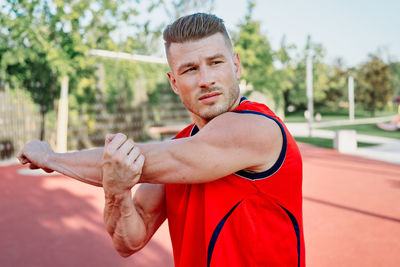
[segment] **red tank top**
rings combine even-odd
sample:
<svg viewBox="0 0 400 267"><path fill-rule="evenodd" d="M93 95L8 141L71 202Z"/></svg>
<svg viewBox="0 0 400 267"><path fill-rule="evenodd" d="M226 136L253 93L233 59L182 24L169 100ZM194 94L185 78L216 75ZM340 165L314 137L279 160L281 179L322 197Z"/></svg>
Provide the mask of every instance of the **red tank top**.
<svg viewBox="0 0 400 267"><path fill-rule="evenodd" d="M259 173L251 173L243 171L239 171L209 183L197 184L166 184L167 216L172 243L175 267L238 266L286 266L301 267L305 266L305 260L302 218L302 159L297 145L281 120L265 105L249 101L243 97L239 106L230 112L240 113L248 113L274 120L280 127L283 137L283 146L279 157L275 164L269 170ZM192 124L180 132L174 139L192 136L198 132L197 126Z"/></svg>

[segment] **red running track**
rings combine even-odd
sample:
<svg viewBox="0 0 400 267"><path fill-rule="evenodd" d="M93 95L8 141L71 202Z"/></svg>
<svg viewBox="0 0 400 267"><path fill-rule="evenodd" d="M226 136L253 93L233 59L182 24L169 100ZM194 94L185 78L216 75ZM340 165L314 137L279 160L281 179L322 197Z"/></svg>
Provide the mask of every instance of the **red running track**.
<svg viewBox="0 0 400 267"><path fill-rule="evenodd" d="M43 176L20 175L17 171L22 168L17 165L0 167L0 266L10 267L29 266L51 267L56 266L137 266L173 266L170 242L166 223L161 227L152 240L142 251L126 259L120 257L114 250L102 222L102 210L104 202L102 190L59 175ZM301 145L304 164L304 217L307 266L315 267L346 266L373 266L400 267L400 165L391 164L339 154L335 151Z"/></svg>

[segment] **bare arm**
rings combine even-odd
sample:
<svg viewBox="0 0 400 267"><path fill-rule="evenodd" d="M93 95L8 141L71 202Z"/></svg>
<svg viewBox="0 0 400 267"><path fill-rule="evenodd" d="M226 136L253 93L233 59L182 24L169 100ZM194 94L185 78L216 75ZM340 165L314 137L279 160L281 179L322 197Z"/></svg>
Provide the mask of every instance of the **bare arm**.
<svg viewBox="0 0 400 267"><path fill-rule="evenodd" d="M274 122L261 116L246 114L237 114L228 112L213 119L195 136L187 138L147 144L136 144L145 156L146 160L140 182L158 184L177 183L197 183L211 181L243 169L251 171L264 171L273 165L277 159L282 148L282 134L278 125ZM101 163L103 148L67 153L54 153L46 143L35 140L26 145L19 153L18 157L23 164L29 163L35 167L56 171L84 182L98 186L102 186L102 174ZM110 135L106 138L112 138L116 135Z"/></svg>
<svg viewBox="0 0 400 267"><path fill-rule="evenodd" d="M103 186L105 194L104 222L113 242L114 246L121 256L126 257L139 250L144 247L165 219L165 185L142 184L136 192L133 202L131 195L131 189L139 180L145 158L141 154L139 149L130 139L125 142L126 137L122 135L116 135L113 141L106 141L103 160Z"/></svg>
<svg viewBox="0 0 400 267"><path fill-rule="evenodd" d="M130 192L117 196L105 195L106 201L104 211L104 221L107 229L112 239L115 248L121 256L126 257L136 252L145 246L166 218L165 205L165 185L141 184L135 194L133 200Z"/></svg>
<svg viewBox="0 0 400 267"><path fill-rule="evenodd" d="M48 172L55 171L86 183L98 186L102 186L102 171L101 166L103 154L103 148L98 148L76 152L60 153L55 153L45 141L33 140L24 146L24 148L18 153L17 157L22 164L29 164L31 169L41 168Z"/></svg>
<svg viewBox="0 0 400 267"><path fill-rule="evenodd" d="M194 136L182 139L166 141L163 146L144 152L146 160L140 182L168 184L166 183L197 183L208 182L225 176L240 170L259 172L269 169L277 160L281 151L283 142L282 133L279 127L274 121L258 115L248 114L239 114L228 112L217 117L212 120Z"/></svg>
<svg viewBox="0 0 400 267"><path fill-rule="evenodd" d="M60 153L55 153L45 141L33 140L25 145L23 149L18 153L17 157L22 164L29 164L30 168L34 169L41 168L48 172L56 171L65 175L86 183L97 186L102 186L102 168L103 148L96 148L74 152ZM140 145L141 150L145 152L160 146L160 143L151 143ZM113 138L114 135L108 135L107 138Z"/></svg>

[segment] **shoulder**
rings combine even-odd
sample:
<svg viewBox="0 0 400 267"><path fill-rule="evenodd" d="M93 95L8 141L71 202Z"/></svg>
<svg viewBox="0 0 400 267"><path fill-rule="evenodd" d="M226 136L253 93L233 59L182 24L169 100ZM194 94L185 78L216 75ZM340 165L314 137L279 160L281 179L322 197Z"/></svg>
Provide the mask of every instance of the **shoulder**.
<svg viewBox="0 0 400 267"><path fill-rule="evenodd" d="M258 141L267 140L276 137L281 136L281 131L279 126L273 118L268 116L262 116L262 113L244 112L240 111L240 112L233 111L222 114L210 121L198 134L200 136L218 135L223 134L229 139L234 138L238 143L242 139L246 140L253 139L262 139Z"/></svg>
<svg viewBox="0 0 400 267"><path fill-rule="evenodd" d="M282 148L283 139L282 130L276 121L267 116L259 116L258 114L248 113L227 112L211 120L204 128L199 131L196 138L202 142L223 148L228 153L241 153L240 157L248 157L251 163L245 168L252 171L262 171L274 164Z"/></svg>

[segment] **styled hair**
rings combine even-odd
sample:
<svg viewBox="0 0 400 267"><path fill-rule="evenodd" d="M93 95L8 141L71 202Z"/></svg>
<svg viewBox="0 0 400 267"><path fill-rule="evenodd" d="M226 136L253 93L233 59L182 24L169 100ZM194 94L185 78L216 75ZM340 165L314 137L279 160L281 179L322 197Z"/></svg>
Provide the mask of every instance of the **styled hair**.
<svg viewBox="0 0 400 267"><path fill-rule="evenodd" d="M224 24L223 20L214 15L210 14L202 13L195 13L195 14L184 16L178 19L174 22L166 27L163 33L163 37L165 42L165 48L168 56L168 51L171 43L183 43L189 41L193 41L208 37L214 34L218 33L222 34L228 46L228 47L232 49L232 45L231 41Z"/></svg>

